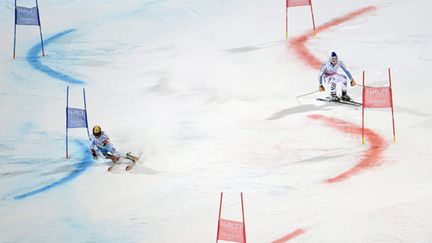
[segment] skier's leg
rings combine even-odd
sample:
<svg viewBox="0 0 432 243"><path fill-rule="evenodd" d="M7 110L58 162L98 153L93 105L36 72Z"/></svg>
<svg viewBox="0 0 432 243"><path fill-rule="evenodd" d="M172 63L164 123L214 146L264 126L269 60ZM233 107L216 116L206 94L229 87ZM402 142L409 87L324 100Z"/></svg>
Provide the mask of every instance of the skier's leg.
<svg viewBox="0 0 432 243"><path fill-rule="evenodd" d="M338 97L336 92L337 82L335 78L335 77L331 76L333 77L329 77L330 89L330 98L335 101L339 101L339 97Z"/></svg>
<svg viewBox="0 0 432 243"><path fill-rule="evenodd" d="M110 159L115 163L121 158L127 159L132 161L134 164L137 160L138 162L139 157L132 155L129 153L124 154L117 151L113 145L111 144L109 144L104 147L104 148L110 156Z"/></svg>
<svg viewBox="0 0 432 243"><path fill-rule="evenodd" d="M116 156L126 159L130 160L135 163L135 162L139 160L139 156L132 155L131 152L126 153L126 154L116 151L114 147L112 147L113 150L112 151Z"/></svg>
<svg viewBox="0 0 432 243"><path fill-rule="evenodd" d="M342 85L341 90L342 88L342 92L346 93L347 89L347 82L348 80L346 76L341 74L337 74L339 75L336 75L335 80L337 83L341 83Z"/></svg>
<svg viewBox="0 0 432 243"><path fill-rule="evenodd" d="M104 147L104 148L107 152L108 156L109 154L109 159L110 159L115 163L119 160L121 156L111 144L109 144Z"/></svg>
<svg viewBox="0 0 432 243"><path fill-rule="evenodd" d="M125 158L130 160L134 162L132 163L136 163L137 160L138 162L139 157L137 156L132 155L131 153L127 153L125 157Z"/></svg>
<svg viewBox="0 0 432 243"><path fill-rule="evenodd" d="M351 101L352 99L348 96L347 91L347 86L348 78L344 75L338 74L336 80L342 84L342 94L341 99L344 101Z"/></svg>
<svg viewBox="0 0 432 243"><path fill-rule="evenodd" d="M110 159L110 155L108 150L106 149L104 148L106 147L98 147L98 148L100 152L104 157L104 158L109 159Z"/></svg>
<svg viewBox="0 0 432 243"><path fill-rule="evenodd" d="M113 161L114 162L118 161L121 157L122 158L130 160L134 163L139 159L138 157L133 155L129 153L124 154L119 152L110 144L109 146L106 146L108 151L111 156L111 158Z"/></svg>

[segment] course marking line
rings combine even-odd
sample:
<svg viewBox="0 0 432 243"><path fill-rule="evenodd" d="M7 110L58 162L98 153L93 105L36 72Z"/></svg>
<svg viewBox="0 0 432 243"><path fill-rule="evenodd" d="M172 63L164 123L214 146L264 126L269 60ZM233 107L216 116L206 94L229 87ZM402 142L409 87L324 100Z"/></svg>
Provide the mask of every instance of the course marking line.
<svg viewBox="0 0 432 243"><path fill-rule="evenodd" d="M77 145L80 147L83 152L84 156L80 161L75 167L73 171L64 177L52 183L47 185L25 193L18 195L13 198L16 200L21 200L26 198L49 190L53 188L64 184L75 178L87 169L93 162L90 156L87 152L87 146L85 142L81 141L76 141ZM67 75L60 72L56 71L49 67L43 64L37 54L41 51L41 45L36 43L28 52L26 58L27 62L33 67L38 70L52 77L69 83L80 84L84 84L86 81L79 80ZM45 42L46 46L47 46L58 39L76 30L74 29L70 29L56 34L49 38Z"/></svg>
<svg viewBox="0 0 432 243"><path fill-rule="evenodd" d="M40 43L35 45L28 51L26 58L27 62L34 68L56 79L64 81L68 83L77 84L83 84L86 82L75 78L57 71L43 64L42 63L40 58L38 55L41 50L41 45ZM70 29L56 34L45 40L45 46L47 46L58 39L76 30L74 29ZM46 58L50 58L48 57L43 57Z"/></svg>
<svg viewBox="0 0 432 243"><path fill-rule="evenodd" d="M344 172L334 177L324 180L328 183L340 182L346 180L354 175L358 174L362 171L379 165L382 152L386 149L387 145L383 138L376 133L371 130L366 128L365 131L365 135L367 139L371 144L368 150L361 156L362 158L355 166ZM342 132L354 135L358 135L361 136L362 132L362 128L354 124L338 119L315 114L307 116L312 119L323 121L325 124Z"/></svg>
<svg viewBox="0 0 432 243"><path fill-rule="evenodd" d="M351 169L335 177L326 180L326 182L331 183L341 181L347 179L351 176L359 172L360 170L373 165L377 165L377 161L384 149L382 138L368 129L367 130L368 137L372 142L372 146L367 152L364 159ZM313 32L312 31L290 40L290 43L295 54L309 66L318 70L321 68L322 62L309 51L305 45L309 38L313 36ZM316 28L316 34L347 21L353 18L375 10L378 8L374 6L369 6L355 11L339 18L337 18ZM284 243L306 232L302 229L298 229L293 232L271 243ZM323 119L329 121L333 118L329 118L319 115L312 115L311 118L316 119ZM336 118L333 124L338 124L337 120ZM344 131L349 131L349 129L341 129ZM344 124L342 120L342 124Z"/></svg>
<svg viewBox="0 0 432 243"><path fill-rule="evenodd" d="M313 36L313 31L304 34L298 37L293 38L290 43L295 54L309 66L315 69L321 69L322 62L316 57L307 49L305 45L309 38ZM318 27L316 30L317 33L327 30L332 27L340 24L347 21L359 16L375 10L378 8L374 6L369 6L364 8L360 9L341 17L337 18Z"/></svg>
<svg viewBox="0 0 432 243"><path fill-rule="evenodd" d="M13 198L16 200L20 200L49 190L57 186L59 186L68 182L75 178L83 172L93 163L92 159L88 153L83 152L84 155L82 159L81 157L81 162L76 165L73 171L64 177L52 183L47 185L28 192L18 195ZM76 141L76 142L81 149L82 151L86 151L87 149L86 143L81 141Z"/></svg>
<svg viewBox="0 0 432 243"><path fill-rule="evenodd" d="M296 230L285 236L277 240L270 242L273 243L284 243L306 232L304 231L306 230L300 229L296 229Z"/></svg>

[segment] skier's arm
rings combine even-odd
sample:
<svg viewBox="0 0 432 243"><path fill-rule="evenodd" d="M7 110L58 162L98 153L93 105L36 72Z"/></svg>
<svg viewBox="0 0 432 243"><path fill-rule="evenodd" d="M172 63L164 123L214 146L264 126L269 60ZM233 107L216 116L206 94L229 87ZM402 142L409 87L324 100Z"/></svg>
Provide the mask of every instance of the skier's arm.
<svg viewBox="0 0 432 243"><path fill-rule="evenodd" d="M350 81L353 81L352 75L351 74L347 69L343 62L341 61L339 62L340 66L344 72L345 72L348 77Z"/></svg>
<svg viewBox="0 0 432 243"><path fill-rule="evenodd" d="M98 158L96 150L97 146L96 145L95 140L92 140L92 143L90 149L94 160L95 159L97 160Z"/></svg>
<svg viewBox="0 0 432 243"><path fill-rule="evenodd" d="M103 141L102 145L105 146L109 144L109 142L110 144L109 139L107 139Z"/></svg>
<svg viewBox="0 0 432 243"><path fill-rule="evenodd" d="M110 140L108 136L107 134L106 136L105 132L102 136L102 146L106 146L106 145L110 144Z"/></svg>
<svg viewBox="0 0 432 243"><path fill-rule="evenodd" d="M319 91L324 91L325 89L322 82L323 82L324 75L325 73L326 66L327 65L323 64L320 70L319 77L318 76L319 87Z"/></svg>
<svg viewBox="0 0 432 243"><path fill-rule="evenodd" d="M92 150L96 150L97 148L96 144L96 140L92 139L91 141L92 141L90 148Z"/></svg>
<svg viewBox="0 0 432 243"><path fill-rule="evenodd" d="M92 149L91 150L91 151L93 159L97 160L98 158L98 156L96 150Z"/></svg>

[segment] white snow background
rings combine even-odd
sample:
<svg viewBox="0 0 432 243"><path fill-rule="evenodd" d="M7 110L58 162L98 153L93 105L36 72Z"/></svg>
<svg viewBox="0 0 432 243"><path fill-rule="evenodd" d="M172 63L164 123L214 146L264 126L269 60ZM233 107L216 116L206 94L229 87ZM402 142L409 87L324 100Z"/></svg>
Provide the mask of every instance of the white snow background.
<svg viewBox="0 0 432 243"><path fill-rule="evenodd" d="M307 42L306 48L324 63L331 51L336 51L360 85L362 71L366 70L366 83L372 86L386 86L387 68L391 68L395 110L396 144L393 139L390 109L366 109L366 127L381 136L386 144L376 164L336 184L324 182L356 165L372 145L368 140L362 145L360 135L344 133L308 116L321 115L361 127L361 109L327 104L314 100L328 93L316 93L296 99L300 95L317 90L318 70L311 68L295 52L285 37L285 1L251 0L106 0L41 0L39 4L46 57L41 57L38 27L17 26L17 57L13 61L14 2L0 0L0 242L215 242L220 192L224 192L223 219L241 220L240 192L244 193L247 242L273 242L300 228L304 233L288 242L405 242L409 243L432 242L432 108L430 71L432 66L432 2L428 0L384 0L380 1L332 0L313 1L317 27L364 7L375 6L375 10L342 23L319 33ZM131 172L125 172L121 166L111 173L107 172L108 163L103 160L93 161L89 155L85 129L70 129L70 160L65 160L65 112L66 85L70 85L70 107L82 108L82 88L86 89L89 126L100 124L119 151L144 152L142 160ZM289 40L310 31L312 25L308 6L289 9ZM361 85L348 90L353 99L361 102ZM19 6L34 6L33 0L18 1Z"/></svg>

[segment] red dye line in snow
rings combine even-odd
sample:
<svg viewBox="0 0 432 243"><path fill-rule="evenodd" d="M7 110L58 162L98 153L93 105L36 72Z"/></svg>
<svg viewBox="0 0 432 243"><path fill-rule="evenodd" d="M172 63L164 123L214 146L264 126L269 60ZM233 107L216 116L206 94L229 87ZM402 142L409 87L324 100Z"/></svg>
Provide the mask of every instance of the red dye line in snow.
<svg viewBox="0 0 432 243"><path fill-rule="evenodd" d="M327 179L326 182L329 183L339 182L347 179L363 170L376 166L380 164L379 159L382 153L386 149L386 144L383 138L371 130L365 128L365 135L367 139L371 144L370 148L366 151L362 158L355 166L348 170L340 174L335 177ZM310 118L323 121L324 123L341 131L347 133L361 136L362 132L361 127L345 121L339 119L327 117L322 115L309 115Z"/></svg>
<svg viewBox="0 0 432 243"><path fill-rule="evenodd" d="M292 239L306 232L304 231L306 230L300 229L296 229L296 230L289 234L277 240L272 242L273 243L283 243Z"/></svg>
<svg viewBox="0 0 432 243"><path fill-rule="evenodd" d="M347 171L333 178L328 179L325 181L329 183L338 182L344 180L366 168L378 165L378 160L385 147L385 144L383 140L380 136L366 128L365 133L366 138L371 141L372 145L366 152L363 159L354 167ZM315 69L320 69L322 62L310 52L304 45L313 34L313 32L309 32L293 39L290 43L296 55L306 62L306 64ZM354 134L361 134L361 128L341 120L330 118L320 115L311 115L310 118L322 120L328 124L344 132ZM318 33L356 17L366 13L378 9L372 5L358 10L320 26L316 29L316 33ZM302 229L297 229L291 233L271 243L284 243L306 232Z"/></svg>
<svg viewBox="0 0 432 243"><path fill-rule="evenodd" d="M306 62L310 66L315 69L320 69L322 62L311 53L305 46L306 41L313 35L313 32L309 32L293 39L290 43L296 55ZM351 19L366 13L378 9L374 6L370 6L358 10L339 18L337 18L316 28L316 32L318 33L328 29L333 26L338 25Z"/></svg>

